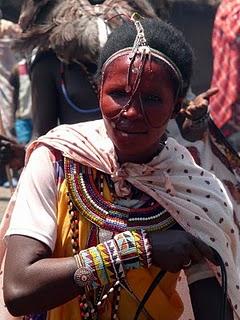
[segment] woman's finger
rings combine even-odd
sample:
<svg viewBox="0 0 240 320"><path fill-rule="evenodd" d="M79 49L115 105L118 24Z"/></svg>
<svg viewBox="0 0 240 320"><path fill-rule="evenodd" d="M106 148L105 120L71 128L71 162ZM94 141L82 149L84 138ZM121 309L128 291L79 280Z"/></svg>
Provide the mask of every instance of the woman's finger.
<svg viewBox="0 0 240 320"><path fill-rule="evenodd" d="M202 92L202 96L204 99L208 99L212 96L216 94L219 90L217 87L213 87L215 88L211 88L206 91L203 93Z"/></svg>
<svg viewBox="0 0 240 320"><path fill-rule="evenodd" d="M215 254L213 250L209 245L205 244L202 240L195 238L194 237L193 242L194 244L205 258L206 258L214 264L217 265L219 264L216 258Z"/></svg>
<svg viewBox="0 0 240 320"><path fill-rule="evenodd" d="M190 255L192 263L198 263L204 259L203 255L202 254L197 247L193 245L194 248L192 250Z"/></svg>

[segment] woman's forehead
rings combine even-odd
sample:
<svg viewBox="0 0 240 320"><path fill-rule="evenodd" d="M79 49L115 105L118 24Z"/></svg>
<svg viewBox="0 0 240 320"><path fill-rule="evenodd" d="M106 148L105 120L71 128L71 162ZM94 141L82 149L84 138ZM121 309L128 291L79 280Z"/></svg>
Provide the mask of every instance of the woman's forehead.
<svg viewBox="0 0 240 320"><path fill-rule="evenodd" d="M172 83L170 75L171 71L165 63L152 57L152 60L147 60L142 71L141 70L141 62L140 57L136 58L132 64L128 54L118 57L105 67L102 80L102 86L106 87L106 85L109 89L114 88L123 88L123 86L132 85L136 79L140 72L140 76L141 90L148 91L161 91L160 87L163 88L168 87L172 87ZM161 82L161 86L159 85Z"/></svg>

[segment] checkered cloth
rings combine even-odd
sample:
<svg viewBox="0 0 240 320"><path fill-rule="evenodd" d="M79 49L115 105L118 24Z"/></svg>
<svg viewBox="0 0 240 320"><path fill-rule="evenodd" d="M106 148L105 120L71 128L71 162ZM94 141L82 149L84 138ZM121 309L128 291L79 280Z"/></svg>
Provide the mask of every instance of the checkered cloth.
<svg viewBox="0 0 240 320"><path fill-rule="evenodd" d="M210 99L210 112L217 126L220 128L225 124L230 121L234 122L236 126L240 129L240 0L223 0L220 5L217 11L214 24L212 40L212 46L214 59L212 83L211 86L219 88L219 92Z"/></svg>

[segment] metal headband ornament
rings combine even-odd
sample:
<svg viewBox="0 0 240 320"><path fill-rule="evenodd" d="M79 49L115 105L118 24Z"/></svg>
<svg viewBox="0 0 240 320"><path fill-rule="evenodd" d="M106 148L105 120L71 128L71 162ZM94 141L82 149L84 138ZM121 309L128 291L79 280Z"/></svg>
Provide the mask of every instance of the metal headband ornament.
<svg viewBox="0 0 240 320"><path fill-rule="evenodd" d="M129 82L130 73L132 70L132 64L134 61L136 56L139 55L142 62L145 64L146 59L148 56L148 60L151 61L152 56L168 65L168 66L177 78L179 84L178 89L176 95L176 100L182 92L183 86L183 78L181 73L179 69L173 61L166 55L158 50L151 48L148 44L145 36L144 29L142 25L140 20L143 19L138 13L134 13L131 17L131 21L133 21L136 28L137 34L132 47L128 47L120 50L111 55L106 61L103 66L102 70L104 71L109 64L114 60L119 57L129 52L129 58L131 62L130 63L128 75L128 83L127 92L129 92L131 88L130 89ZM137 89L134 84L134 89Z"/></svg>

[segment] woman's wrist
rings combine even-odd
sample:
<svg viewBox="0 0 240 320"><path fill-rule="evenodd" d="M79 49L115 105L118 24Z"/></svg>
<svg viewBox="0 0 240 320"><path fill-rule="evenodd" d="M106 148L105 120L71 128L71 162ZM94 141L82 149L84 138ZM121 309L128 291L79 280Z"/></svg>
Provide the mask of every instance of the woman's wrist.
<svg viewBox="0 0 240 320"><path fill-rule="evenodd" d="M199 127L206 126L208 124L209 116L209 112L207 112L205 113L199 117L195 119L190 120L192 121L192 126Z"/></svg>

